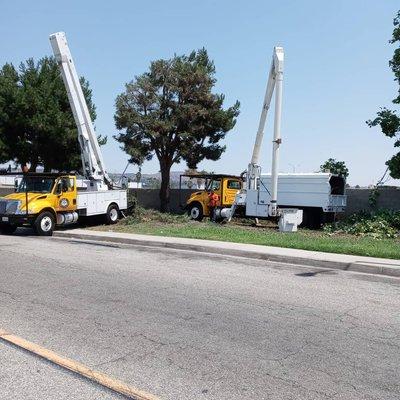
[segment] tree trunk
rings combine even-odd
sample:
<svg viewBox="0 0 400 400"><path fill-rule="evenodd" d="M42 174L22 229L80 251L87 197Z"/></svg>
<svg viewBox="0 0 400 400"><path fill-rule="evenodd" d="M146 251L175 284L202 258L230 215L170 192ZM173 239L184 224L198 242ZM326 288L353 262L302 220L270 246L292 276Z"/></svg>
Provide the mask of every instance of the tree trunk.
<svg viewBox="0 0 400 400"><path fill-rule="evenodd" d="M171 167L170 163L166 162L160 162L161 172L161 187L159 192L160 202L160 211L163 212L169 212L170 192L169 193L170 187L170 171Z"/></svg>

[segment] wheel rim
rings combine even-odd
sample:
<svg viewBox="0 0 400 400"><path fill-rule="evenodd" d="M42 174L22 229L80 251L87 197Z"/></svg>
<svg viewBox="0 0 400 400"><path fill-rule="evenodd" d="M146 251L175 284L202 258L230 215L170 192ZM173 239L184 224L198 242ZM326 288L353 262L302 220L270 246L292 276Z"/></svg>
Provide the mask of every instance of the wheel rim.
<svg viewBox="0 0 400 400"><path fill-rule="evenodd" d="M112 222L113 220L113 222L117 221L118 217L118 211L114 208L113 207L110 211L109 215Z"/></svg>
<svg viewBox="0 0 400 400"><path fill-rule="evenodd" d="M49 216L45 216L41 221L40 224L41 229L45 232L49 232L52 228L52 221L50 217Z"/></svg>
<svg viewBox="0 0 400 400"><path fill-rule="evenodd" d="M199 217L200 213L200 211L198 207L193 207L191 210L190 214L192 219L197 219Z"/></svg>

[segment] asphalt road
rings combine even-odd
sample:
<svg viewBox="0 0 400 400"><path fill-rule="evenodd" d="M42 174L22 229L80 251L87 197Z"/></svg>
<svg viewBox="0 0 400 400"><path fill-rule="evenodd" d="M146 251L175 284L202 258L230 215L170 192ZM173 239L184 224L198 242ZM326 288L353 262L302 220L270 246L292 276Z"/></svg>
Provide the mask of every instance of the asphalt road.
<svg viewBox="0 0 400 400"><path fill-rule="evenodd" d="M282 265L262 261L200 254L191 252L90 243L61 239L15 236L0 236L0 327L29 340L165 399L364 399L400 399L400 280L347 272ZM110 399L118 397L100 387L0 341L0 399Z"/></svg>

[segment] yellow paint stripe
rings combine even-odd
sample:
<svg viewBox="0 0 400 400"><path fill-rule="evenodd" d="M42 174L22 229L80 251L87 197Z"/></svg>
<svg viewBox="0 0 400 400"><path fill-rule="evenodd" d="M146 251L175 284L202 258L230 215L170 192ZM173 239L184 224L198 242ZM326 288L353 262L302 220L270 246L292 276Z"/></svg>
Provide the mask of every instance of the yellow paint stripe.
<svg viewBox="0 0 400 400"><path fill-rule="evenodd" d="M61 367L71 371L114 391L115 392L136 400L160 400L157 397L131 386L129 386L123 382L112 378L100 372L93 370L82 364L61 356L54 352L17 336L9 333L4 330L0 329L0 339L1 339L18 347L35 354Z"/></svg>

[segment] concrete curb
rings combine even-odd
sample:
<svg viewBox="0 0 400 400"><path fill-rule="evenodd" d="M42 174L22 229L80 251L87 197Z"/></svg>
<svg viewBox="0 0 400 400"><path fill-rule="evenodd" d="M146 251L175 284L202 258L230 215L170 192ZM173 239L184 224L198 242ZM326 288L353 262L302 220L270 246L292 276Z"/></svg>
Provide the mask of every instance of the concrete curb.
<svg viewBox="0 0 400 400"><path fill-rule="evenodd" d="M372 258L367 261L358 260L352 261L339 261L326 259L327 253L320 253L321 257L294 256L269 252L267 247L261 251L226 248L222 247L225 242L213 242L213 245L205 244L200 240L196 243L183 243L169 241L170 238L157 237L156 240L151 236L147 238L125 237L117 237L109 235L103 232L97 234L93 231L87 232L61 231L57 231L53 233L55 237L116 243L128 245L163 248L181 250L188 250L198 252L232 256L291 264L311 267L315 267L373 274L395 277L400 277L400 265L390 264L396 260L388 260L388 264L380 259L376 261ZM332 255L337 258L337 253ZM194 238L189 240L196 241Z"/></svg>

